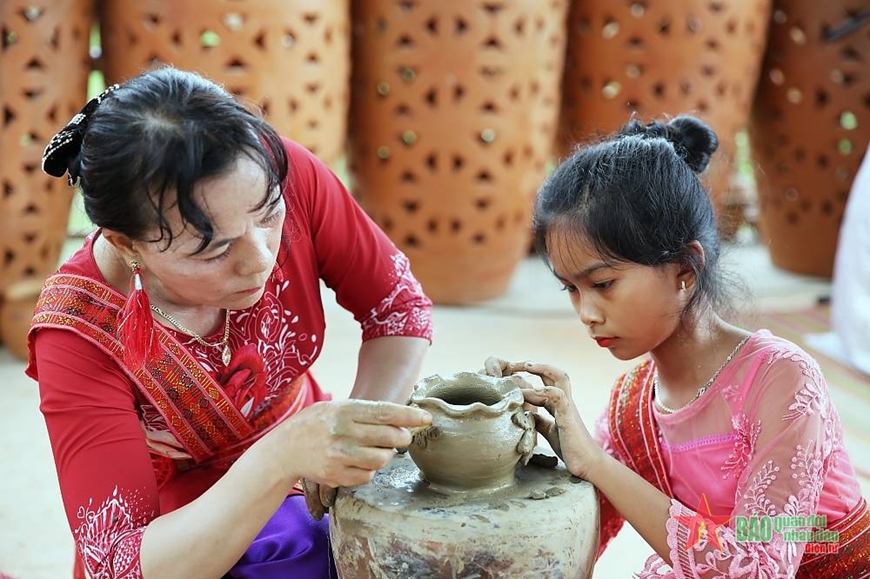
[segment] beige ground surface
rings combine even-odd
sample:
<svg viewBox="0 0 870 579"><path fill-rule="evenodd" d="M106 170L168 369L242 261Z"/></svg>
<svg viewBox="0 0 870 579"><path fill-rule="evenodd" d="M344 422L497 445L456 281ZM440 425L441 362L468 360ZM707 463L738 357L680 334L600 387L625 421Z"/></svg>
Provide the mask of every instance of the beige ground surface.
<svg viewBox="0 0 870 579"><path fill-rule="evenodd" d="M629 364L616 361L590 341L554 280L538 261L530 258L520 266L509 293L499 300L475 307L436 307L436 342L426 360L425 373L478 369L487 356L493 354L512 359L536 359L564 367L572 376L582 416L591 422L603 409L610 383ZM61 508L57 484L38 403L36 385L22 374L23 364L10 358L4 350L0 352L0 570L18 579L64 579L70 577L72 542ZM759 310L771 308L784 309L812 303L819 295L827 294L829 287L825 282L786 274L772 267L764 249L752 244L734 248L727 260L728 268L746 281L755 298L754 307ZM355 370L359 328L327 295L327 325L326 346L314 370L322 385L339 397L348 394ZM630 527L626 527L599 561L596 572L598 578L626 577L639 569L651 550Z"/></svg>

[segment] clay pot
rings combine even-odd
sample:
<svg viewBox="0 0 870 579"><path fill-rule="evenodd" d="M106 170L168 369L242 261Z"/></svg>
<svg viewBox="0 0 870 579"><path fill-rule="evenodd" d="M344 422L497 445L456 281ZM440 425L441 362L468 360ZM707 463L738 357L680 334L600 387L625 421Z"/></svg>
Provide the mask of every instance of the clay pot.
<svg viewBox="0 0 870 579"><path fill-rule="evenodd" d="M430 491L419 477L419 471L406 454L397 454L389 464L377 472L369 484L338 489L334 506L330 510L329 532L335 566L341 579L428 578L485 579L587 579L591 577L599 545L599 501L595 488L588 482L573 476L560 464L548 467L533 463L517 467L516 484L499 492L442 494Z"/></svg>
<svg viewBox="0 0 870 579"><path fill-rule="evenodd" d="M10 0L0 2L0 23L3 37L0 46L0 97L5 115L0 126L0 184L0 295L12 284L28 279L41 281L57 267L62 245L66 237L69 213L74 191L65 180L47 176L41 169L41 156L49 140L85 104L88 76L91 66L88 50L90 25L93 19L93 3L89 0Z"/></svg>
<svg viewBox="0 0 870 579"><path fill-rule="evenodd" d="M731 176L734 170L735 136L747 124L764 48L771 0L735 0L727 2L711 2L707 0L662 0L654 2L612 2L608 0L575 0L571 5L560 130L560 141L563 154L568 154L575 144L617 131L634 112L643 122L684 113L695 115L707 122L717 134L721 145L704 174L705 184L718 215L723 216L722 206L729 200ZM733 231L739 225L729 221L724 226Z"/></svg>
<svg viewBox="0 0 870 579"><path fill-rule="evenodd" d="M0 304L0 334L3 340L3 344L10 352L14 356L22 360L28 360L27 336L42 285L40 280L29 280L16 283L8 286Z"/></svg>
<svg viewBox="0 0 870 579"><path fill-rule="evenodd" d="M435 303L463 304L492 299L504 293L520 260L528 254L532 197L545 176L555 134L564 46L567 0L499 2L360 0L353 3L353 73L348 160L355 194L363 208L409 258L413 272Z"/></svg>
<svg viewBox="0 0 870 579"><path fill-rule="evenodd" d="M433 490L444 493L472 491L490 491L505 488L514 484L514 471L519 462L527 463L534 447L534 426L532 418L523 410L523 395L516 383L510 378L495 378L471 372L464 372L444 377L433 375L417 383L409 402L431 413L433 417L432 425L427 429L414 435L409 454Z"/></svg>
<svg viewBox="0 0 870 579"><path fill-rule="evenodd" d="M751 145L756 161L761 237L768 245L772 261L776 266L797 273L828 277L832 275L839 230L853 180L870 139L870 74L866 60L870 54L870 23L857 21L867 6L866 0L777 0L771 25L769 43L750 128Z"/></svg>
<svg viewBox="0 0 870 579"><path fill-rule="evenodd" d="M282 134L302 144L327 163L333 164L342 153L345 141L350 58L349 13L348 0L249 0L229 2L187 2L175 0L103 0L101 18L103 61L107 82L122 82L159 63L168 63L180 68L195 71L223 85L235 95L251 100L263 109L269 122Z"/></svg>

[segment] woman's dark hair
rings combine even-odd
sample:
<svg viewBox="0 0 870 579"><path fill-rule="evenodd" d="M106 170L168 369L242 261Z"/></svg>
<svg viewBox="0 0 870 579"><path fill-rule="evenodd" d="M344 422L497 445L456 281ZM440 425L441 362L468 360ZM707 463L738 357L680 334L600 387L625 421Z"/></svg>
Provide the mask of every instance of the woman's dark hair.
<svg viewBox="0 0 870 579"><path fill-rule="evenodd" d="M656 266L672 263L686 264L693 268L697 278L695 291L685 311L697 305L702 296L717 305L722 296L717 269L720 247L716 221L710 200L698 177L719 145L715 133L701 120L688 116L678 116L667 123L657 122L646 125L633 119L614 137L592 145L579 148L555 170L539 191L534 214L534 234L538 252L547 261L549 233L555 228L586 240L606 260ZM696 240L703 246L705 259L702 264L696 254L687 251L687 245Z"/></svg>
<svg viewBox="0 0 870 579"><path fill-rule="evenodd" d="M184 223L193 227L203 237L197 251L202 251L211 241L214 233L212 224L192 196L195 184L201 180L226 174L243 153L264 169L268 186L257 210L280 201L280 187L288 173L288 158L280 137L264 120L248 110L218 85L196 74L166 67L144 73L123 84L104 98L88 120L77 162L85 210L93 224L123 233L133 239L141 239L156 226L161 234L154 241L165 241L167 248L174 238L164 213L175 203Z"/></svg>

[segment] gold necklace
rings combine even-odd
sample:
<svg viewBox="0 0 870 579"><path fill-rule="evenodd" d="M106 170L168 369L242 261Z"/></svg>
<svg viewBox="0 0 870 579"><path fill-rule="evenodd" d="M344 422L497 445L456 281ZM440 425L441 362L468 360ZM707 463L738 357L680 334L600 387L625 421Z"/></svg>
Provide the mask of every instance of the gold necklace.
<svg viewBox="0 0 870 579"><path fill-rule="evenodd" d="M726 358L710 379L697 391L693 398L677 409L673 409L664 405L661 401L659 380L657 371L653 379L654 393L655 402L659 409L670 414L674 413L688 406L698 399L703 393L711 387L721 372L730 362L751 336L751 334L743 338Z"/></svg>
<svg viewBox="0 0 870 579"><path fill-rule="evenodd" d="M228 343L230 324L230 309L226 310L224 333L221 340L215 343L210 343L204 340L201 336L185 327L173 317L165 312L155 305L151 304L151 310L164 318L177 329L184 333L189 335L197 342L205 346L216 348L221 348L221 359L225 367L228 366L231 360L232 353Z"/></svg>

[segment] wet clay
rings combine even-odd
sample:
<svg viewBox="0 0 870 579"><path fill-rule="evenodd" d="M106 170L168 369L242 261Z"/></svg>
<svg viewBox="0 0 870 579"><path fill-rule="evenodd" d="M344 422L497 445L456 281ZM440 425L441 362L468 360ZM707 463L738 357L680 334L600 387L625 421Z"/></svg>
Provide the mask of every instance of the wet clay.
<svg viewBox="0 0 870 579"><path fill-rule="evenodd" d="M591 576L598 545L599 516L597 495L592 484L572 476L561 463L555 468L519 464L513 485L494 491L444 494L429 487L408 455L397 455L368 485L339 489L330 522L330 534L337 569L341 578L378 579L416 577L464 579L502 578L519 579L583 579Z"/></svg>
<svg viewBox="0 0 870 579"><path fill-rule="evenodd" d="M434 375L417 382L409 403L431 413L434 418L430 427L415 434L408 451L431 490L447 494L458 492L483 492L497 490L515 484L514 472L518 463L527 463L534 447L534 424L532 418L523 409L523 396L517 384L510 378L497 378L469 372L463 372L446 376Z"/></svg>
<svg viewBox="0 0 870 579"><path fill-rule="evenodd" d="M534 420L523 409L523 394L511 378L494 378L471 373L428 377L417 384L409 402L432 413L432 427L415 432L408 454L399 454L366 485L340 489L331 512L330 535L336 566L341 578L378 579L414 577L463 579L506 578L584 579L591 576L598 545L599 509L595 488L589 483L571 475L550 451L535 452Z"/></svg>

